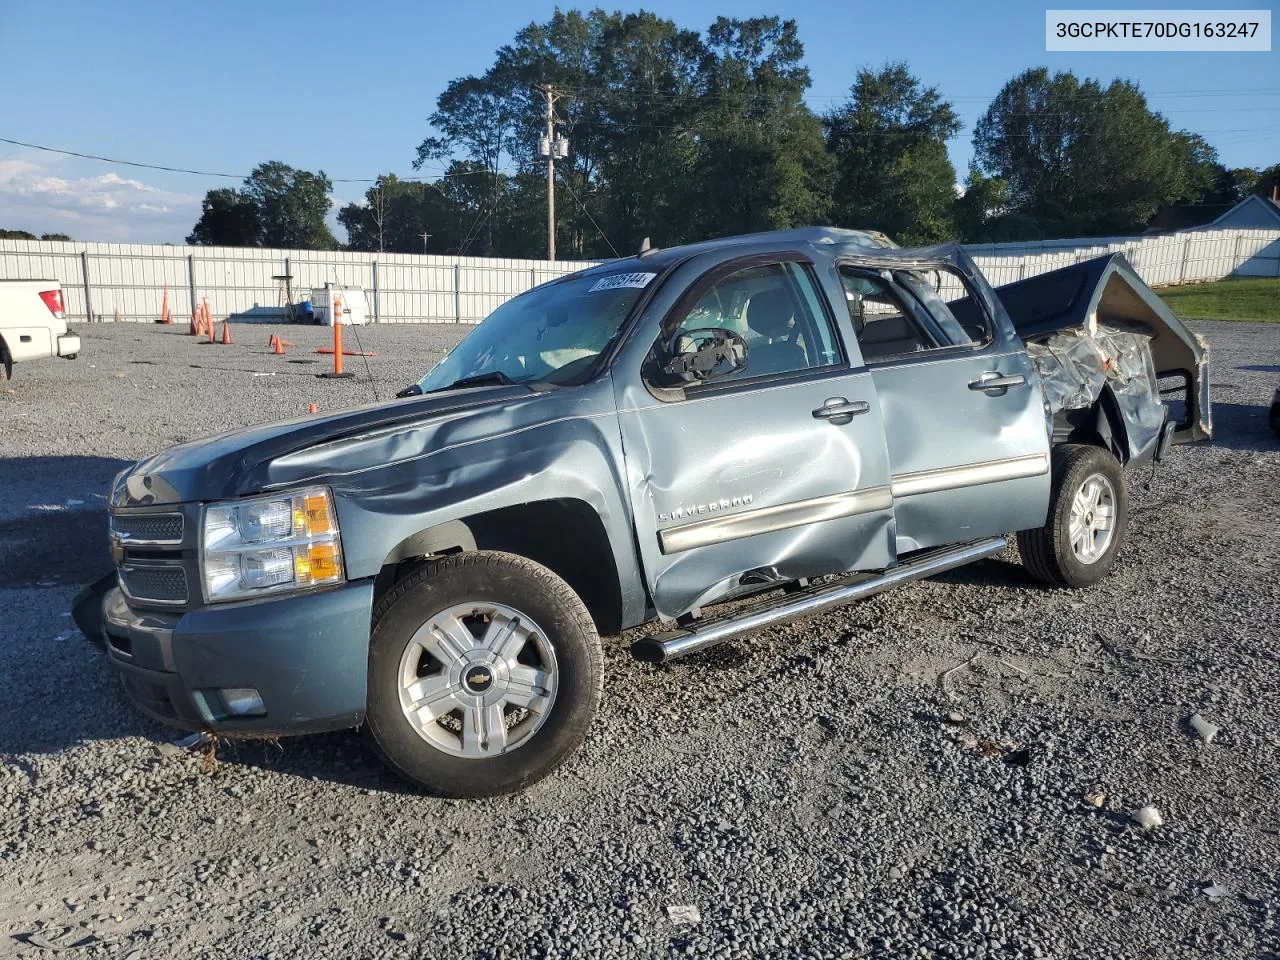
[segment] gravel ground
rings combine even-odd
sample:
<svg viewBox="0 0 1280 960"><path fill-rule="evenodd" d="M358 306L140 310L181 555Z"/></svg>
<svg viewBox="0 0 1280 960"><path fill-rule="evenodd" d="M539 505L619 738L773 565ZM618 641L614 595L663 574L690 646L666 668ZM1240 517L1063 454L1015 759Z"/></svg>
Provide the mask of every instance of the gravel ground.
<svg viewBox="0 0 1280 960"><path fill-rule="evenodd" d="M58 947L83 957L315 957L766 956L1274 958L1280 956L1280 829L1276 763L1280 748L1280 587L1280 448L1267 430L1265 408L1280 378L1280 325L1200 324L1214 351L1216 441L1178 449L1165 469L1135 476L1133 534L1113 576L1088 592L1052 592L1031 584L1011 554L663 667L640 665L609 640L604 707L584 750L558 774L520 796L476 803L425 798L383 770L353 733L221 746L214 763L169 744L176 735L132 711L100 653L76 634L66 613L77 587L105 568L103 496L110 477L130 460L219 429L372 400L362 361L357 382L315 380L318 330L291 331L288 357L269 356L265 328L238 327L236 347L201 346L169 328L85 326L82 358L22 366L0 394L0 906L0 953L34 957ZM362 335L382 397L415 378L459 335L457 327L369 328ZM1152 804L1164 825L1142 830L1128 813ZM1196 712L1222 729L1208 744L1188 725Z"/></svg>

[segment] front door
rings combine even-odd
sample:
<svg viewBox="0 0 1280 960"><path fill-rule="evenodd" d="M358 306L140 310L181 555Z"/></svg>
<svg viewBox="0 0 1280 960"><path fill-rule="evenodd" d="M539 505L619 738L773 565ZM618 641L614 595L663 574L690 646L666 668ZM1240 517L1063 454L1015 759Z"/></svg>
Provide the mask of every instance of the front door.
<svg viewBox="0 0 1280 960"><path fill-rule="evenodd" d="M960 270L945 265L922 271L884 271L843 264L839 268L861 352L875 383L887 434L899 553L944 544L961 542L1044 525L1050 483L1049 438L1041 395L1029 356L993 297Z"/></svg>
<svg viewBox="0 0 1280 960"><path fill-rule="evenodd" d="M749 585L892 565L892 507L888 458L875 383L868 370L851 367L841 334L851 331L847 317L836 317L808 262L798 255L794 259L753 257L707 270L688 263L666 284L667 295L649 306L663 316L662 333L641 362L615 369L615 389L639 547L651 596L658 614L671 618ZM742 336L748 344L747 367L718 381L667 391L652 384L652 360L682 332L702 328L726 328Z"/></svg>

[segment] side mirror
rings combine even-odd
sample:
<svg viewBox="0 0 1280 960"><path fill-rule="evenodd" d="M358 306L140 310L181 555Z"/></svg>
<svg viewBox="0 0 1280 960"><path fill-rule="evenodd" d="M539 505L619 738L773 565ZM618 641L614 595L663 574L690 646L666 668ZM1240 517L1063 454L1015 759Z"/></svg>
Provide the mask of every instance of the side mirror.
<svg viewBox="0 0 1280 960"><path fill-rule="evenodd" d="M701 383L727 376L745 369L748 361L748 349L745 340L735 332L722 328L701 328L679 333L672 344L669 354L661 363L661 370L671 385L684 385Z"/></svg>

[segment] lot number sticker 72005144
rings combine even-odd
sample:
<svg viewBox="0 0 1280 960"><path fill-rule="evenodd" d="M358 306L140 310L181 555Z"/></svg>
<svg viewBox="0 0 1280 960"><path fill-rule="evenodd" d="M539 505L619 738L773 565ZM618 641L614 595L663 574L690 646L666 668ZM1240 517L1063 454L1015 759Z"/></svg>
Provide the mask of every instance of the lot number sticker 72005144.
<svg viewBox="0 0 1280 960"><path fill-rule="evenodd" d="M589 292L603 291L624 288L644 288L655 277L657 273L643 272L617 274L602 278L590 288Z"/></svg>

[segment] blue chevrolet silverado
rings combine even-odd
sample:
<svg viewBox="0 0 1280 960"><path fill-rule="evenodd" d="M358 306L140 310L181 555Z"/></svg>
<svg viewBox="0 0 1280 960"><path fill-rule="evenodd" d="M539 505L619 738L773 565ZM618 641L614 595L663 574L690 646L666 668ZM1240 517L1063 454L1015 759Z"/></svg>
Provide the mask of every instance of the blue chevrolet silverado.
<svg viewBox="0 0 1280 960"><path fill-rule="evenodd" d="M602 693L602 639L650 623L632 651L658 662L998 553L1012 533L1033 576L1055 587L1088 588L1116 564L1129 526L1127 473L1211 432L1207 351L1116 254L993 289L958 245L903 250L878 233L807 228L652 250L546 283L505 303L396 401L245 429L172 447L120 474L109 497L114 571L77 601L76 621L102 645L141 711L171 724L237 738L361 727L384 760L408 779L447 796L479 796L518 790L551 773L584 739Z"/></svg>

